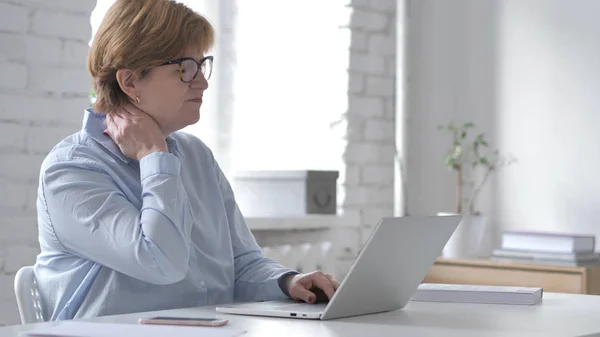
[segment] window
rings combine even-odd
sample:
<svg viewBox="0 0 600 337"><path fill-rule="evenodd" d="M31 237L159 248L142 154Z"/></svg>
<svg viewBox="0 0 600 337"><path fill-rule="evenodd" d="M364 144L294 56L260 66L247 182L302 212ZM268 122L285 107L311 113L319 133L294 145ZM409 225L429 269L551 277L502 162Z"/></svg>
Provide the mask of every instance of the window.
<svg viewBox="0 0 600 337"><path fill-rule="evenodd" d="M97 0L96 6L92 12L91 16L92 38L90 41L90 46L92 40L96 33L100 24L106 13L110 7L116 0Z"/></svg>
<svg viewBox="0 0 600 337"><path fill-rule="evenodd" d="M349 55L350 35L348 29L340 29L341 25L349 20L349 11L342 1L307 0L296 2L273 0L254 0L250 1L238 1L238 14L236 44L236 56L237 60L234 107L234 167L240 170L309 169L339 169L342 163L341 157L343 149L342 137L330 127L347 110L347 74Z"/></svg>

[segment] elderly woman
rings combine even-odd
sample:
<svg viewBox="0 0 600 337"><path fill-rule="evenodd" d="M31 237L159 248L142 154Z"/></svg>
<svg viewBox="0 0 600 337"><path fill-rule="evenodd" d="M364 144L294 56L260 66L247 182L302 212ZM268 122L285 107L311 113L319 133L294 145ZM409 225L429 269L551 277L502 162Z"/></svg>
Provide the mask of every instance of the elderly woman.
<svg viewBox="0 0 600 337"><path fill-rule="evenodd" d="M208 20L181 4L166 0L118 0L107 13L92 44L88 59L88 69L93 77L97 100L92 109L86 109L82 130L58 143L42 163L37 203L41 252L33 269L38 280L46 320L56 320L236 302L292 298L312 303L320 291L331 297L338 286L338 281L320 272L300 274L264 257L236 204L231 187L209 149L200 139L177 131L198 121L204 92L208 87L213 58L205 54L213 45L214 33Z"/></svg>

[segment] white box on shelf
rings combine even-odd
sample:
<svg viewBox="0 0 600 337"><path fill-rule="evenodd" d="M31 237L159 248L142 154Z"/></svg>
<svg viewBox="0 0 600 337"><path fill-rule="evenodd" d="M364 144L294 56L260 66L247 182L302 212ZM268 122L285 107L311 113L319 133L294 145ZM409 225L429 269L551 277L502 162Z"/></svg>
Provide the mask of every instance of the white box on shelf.
<svg viewBox="0 0 600 337"><path fill-rule="evenodd" d="M304 171L248 171L236 172L233 181L237 204L245 217L285 217L304 216L312 214L337 214L337 179L340 174L336 171L321 171L308 170Z"/></svg>
<svg viewBox="0 0 600 337"><path fill-rule="evenodd" d="M543 288L539 287L490 286L482 285L446 284L438 284L424 283L419 285L418 289L413 295L411 299L413 301L445 302L466 303L499 304L528 305L533 305L539 303L543 297Z"/></svg>

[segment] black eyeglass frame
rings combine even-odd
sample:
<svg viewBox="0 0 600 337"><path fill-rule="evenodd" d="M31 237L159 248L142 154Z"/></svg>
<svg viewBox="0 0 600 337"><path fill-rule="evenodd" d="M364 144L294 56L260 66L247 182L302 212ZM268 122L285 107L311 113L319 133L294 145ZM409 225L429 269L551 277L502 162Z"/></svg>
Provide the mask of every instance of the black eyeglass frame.
<svg viewBox="0 0 600 337"><path fill-rule="evenodd" d="M176 64L179 65L180 79L181 81L185 83L189 83L195 79L197 75L201 70L203 64L209 59L211 63L215 61L213 56L206 56L199 61L201 62L197 62L194 58L190 57L185 57L172 60L160 64L160 66ZM196 72L190 81L184 81L183 77L183 73L181 68L182 62L187 60L191 60L196 63L198 67ZM212 68L211 66L211 71L206 79L207 80L211 77L212 73Z"/></svg>

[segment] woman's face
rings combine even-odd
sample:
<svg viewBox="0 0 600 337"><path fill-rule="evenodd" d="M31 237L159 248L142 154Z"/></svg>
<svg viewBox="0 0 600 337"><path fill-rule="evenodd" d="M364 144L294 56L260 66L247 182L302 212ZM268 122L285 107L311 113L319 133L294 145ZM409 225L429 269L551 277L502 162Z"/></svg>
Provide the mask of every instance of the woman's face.
<svg viewBox="0 0 600 337"><path fill-rule="evenodd" d="M140 99L136 106L151 116L157 123L165 135L181 129L198 121L200 117L200 107L202 103L203 92L208 88L208 83L199 65L194 64L193 60L198 63L202 61L204 56L194 48L188 47L182 57L194 59L160 66L152 68L147 74L135 82L135 93ZM204 66L209 72L213 63L207 64L213 60L206 60ZM194 72L198 69L197 75L192 79ZM186 80L191 82L185 83L182 79Z"/></svg>

